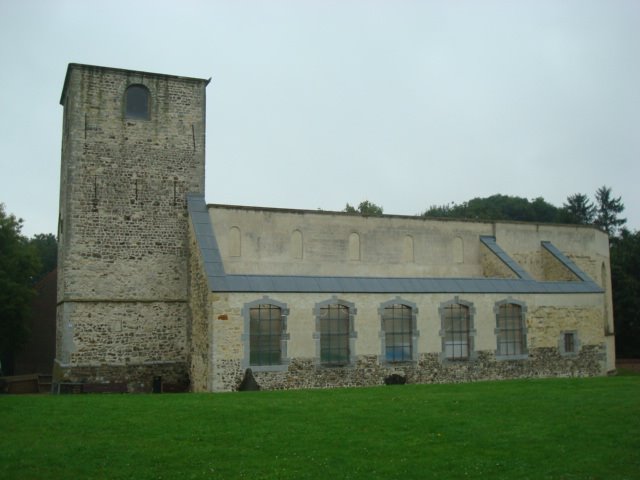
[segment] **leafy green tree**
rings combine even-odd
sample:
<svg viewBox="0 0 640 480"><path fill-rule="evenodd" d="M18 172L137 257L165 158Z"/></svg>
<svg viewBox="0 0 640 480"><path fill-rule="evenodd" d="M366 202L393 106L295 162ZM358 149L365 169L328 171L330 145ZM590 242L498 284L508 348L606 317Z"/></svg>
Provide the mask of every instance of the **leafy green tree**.
<svg viewBox="0 0 640 480"><path fill-rule="evenodd" d="M29 244L33 247L40 261L41 267L35 278L36 281L40 279L52 271L57 267L57 253L58 247L55 235L49 233L47 234L36 234L29 240Z"/></svg>
<svg viewBox="0 0 640 480"><path fill-rule="evenodd" d="M604 231L608 233L612 238L626 222L626 218L619 218L619 214L624 210L624 205L621 200L621 197L613 198L610 187L602 186L596 192L596 214L594 223Z"/></svg>
<svg viewBox="0 0 640 480"><path fill-rule="evenodd" d="M356 213L365 216L383 216L383 208L367 200L364 200L359 204L357 208L352 206L348 203L343 211L347 213Z"/></svg>
<svg viewBox="0 0 640 480"><path fill-rule="evenodd" d="M618 357L627 358L640 358L640 297L638 293L640 289L640 231L632 233L623 227L618 237L611 238L611 268L613 300L616 338L616 352Z"/></svg>
<svg viewBox="0 0 640 480"><path fill-rule="evenodd" d="M530 221L544 223L560 222L561 216L561 209L547 202L541 197L537 197L531 202L529 210L531 216L525 221Z"/></svg>
<svg viewBox="0 0 640 480"><path fill-rule="evenodd" d="M586 195L577 193L567 197L567 201L563 205L563 209L565 217L563 220L568 223L585 224L592 224L595 218L596 208Z"/></svg>
<svg viewBox="0 0 640 480"><path fill-rule="evenodd" d="M455 216L456 211L459 206L452 202L451 204L437 205L433 205L428 208L422 215L423 217L442 218L450 218ZM458 218L462 218L459 214Z"/></svg>
<svg viewBox="0 0 640 480"><path fill-rule="evenodd" d="M30 304L35 294L33 286L35 275L40 271L41 265L34 248L25 237L21 235L22 221L11 214L6 214L4 205L0 203L0 352L4 357L20 350L28 339L28 331L26 321L30 312Z"/></svg>
<svg viewBox="0 0 640 480"><path fill-rule="evenodd" d="M502 220L511 221L550 222L560 221L561 215L560 209L546 202L541 196L531 201L526 198L497 194L484 198L475 198L465 203L439 206L432 206L422 214L426 217L437 217L462 218L480 220Z"/></svg>

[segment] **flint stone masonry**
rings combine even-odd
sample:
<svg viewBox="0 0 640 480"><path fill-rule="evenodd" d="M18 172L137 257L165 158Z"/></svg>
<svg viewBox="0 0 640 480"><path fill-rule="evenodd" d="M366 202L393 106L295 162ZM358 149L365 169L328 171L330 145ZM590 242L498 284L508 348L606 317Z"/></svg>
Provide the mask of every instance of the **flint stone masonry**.
<svg viewBox="0 0 640 480"><path fill-rule="evenodd" d="M186 327L189 314L187 307L183 302L153 302L149 303L131 302L123 302L111 303L103 302L74 302L74 312L69 317L74 319L73 332L73 351L64 359L64 363L70 365L99 365L103 363L114 365L120 365L150 362L184 361L186 353Z"/></svg>
<svg viewBox="0 0 640 480"><path fill-rule="evenodd" d="M187 338L189 349L191 386L194 391L209 391L210 371L209 352L211 351L210 330L211 319L209 315L209 300L210 293L204 273L204 267L201 254L196 244L191 223L188 228L190 233L189 266L189 304L190 320L187 332Z"/></svg>
<svg viewBox="0 0 640 480"><path fill-rule="evenodd" d="M58 385L71 384L105 385L116 384L125 384L128 393L152 393L152 383L153 377L161 377L163 384L176 391L189 391L189 378L187 374L187 367L184 363L160 362L155 363L128 365L111 365L77 366L72 369L64 368L55 364L53 373Z"/></svg>
<svg viewBox="0 0 640 480"><path fill-rule="evenodd" d="M392 367L381 365L376 355L360 356L352 367L324 368L316 366L313 359L299 358L292 360L286 372L252 372L256 382L265 390L306 389L377 386L385 384L385 378L395 375L405 378L407 384L452 383L523 378L568 377L581 377L601 375L601 368L604 352L602 346L593 346L582 349L575 358L561 357L556 349L533 349L528 360L497 361L493 352L479 351L475 361L442 363L438 353L422 354L416 363ZM245 376L239 362L225 360L216 365L225 373L219 375L220 383L216 390L223 391L235 390Z"/></svg>

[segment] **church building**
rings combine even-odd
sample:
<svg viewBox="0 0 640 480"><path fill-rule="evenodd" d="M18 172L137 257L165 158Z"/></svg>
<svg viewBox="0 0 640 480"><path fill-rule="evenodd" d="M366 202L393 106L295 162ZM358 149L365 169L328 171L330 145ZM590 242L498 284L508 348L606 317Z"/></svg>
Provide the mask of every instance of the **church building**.
<svg viewBox="0 0 640 480"><path fill-rule="evenodd" d="M261 389L284 389L382 385L390 380L411 383L455 382L536 377L606 375L615 366L608 235L591 226L457 220L388 215L376 217L334 212L212 204L205 203L205 97L208 80L70 63L62 90L63 124L59 226L58 306L54 386L115 386L134 393L156 390L229 391L238 389L249 368ZM224 172L225 158L208 167Z"/></svg>

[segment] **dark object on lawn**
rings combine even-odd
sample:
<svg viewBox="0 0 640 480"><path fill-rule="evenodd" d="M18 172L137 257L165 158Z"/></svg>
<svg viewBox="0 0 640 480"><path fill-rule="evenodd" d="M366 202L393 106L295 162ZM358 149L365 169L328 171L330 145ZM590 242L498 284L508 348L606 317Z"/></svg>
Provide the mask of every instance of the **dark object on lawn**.
<svg viewBox="0 0 640 480"><path fill-rule="evenodd" d="M153 379L152 388L152 392L155 393L162 393L162 377L160 376L154 376Z"/></svg>
<svg viewBox="0 0 640 480"><path fill-rule="evenodd" d="M407 380L406 377L399 374L392 374L386 377L385 376L384 383L387 385L402 385L406 384Z"/></svg>
<svg viewBox="0 0 640 480"><path fill-rule="evenodd" d="M239 391L256 391L260 390L260 386L256 381L250 368L247 368L245 371L244 377L238 388Z"/></svg>

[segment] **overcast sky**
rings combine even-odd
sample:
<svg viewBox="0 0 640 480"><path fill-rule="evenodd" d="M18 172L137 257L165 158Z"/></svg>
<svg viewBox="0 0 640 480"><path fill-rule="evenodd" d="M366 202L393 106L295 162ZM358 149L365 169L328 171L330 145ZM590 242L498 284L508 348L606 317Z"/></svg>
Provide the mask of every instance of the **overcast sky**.
<svg viewBox="0 0 640 480"><path fill-rule="evenodd" d="M498 193L545 200L559 207L573 193L593 194L600 185L609 185L624 203L630 229L640 226L640 0L498 1L348 1L88 1L0 0L0 200L9 212L25 219L24 234L55 232L57 223L62 108L59 100L67 65L71 62L213 79L207 88L207 202L337 211L368 198L390 214L419 214L431 205L462 201Z"/></svg>

